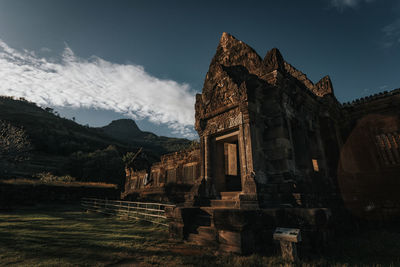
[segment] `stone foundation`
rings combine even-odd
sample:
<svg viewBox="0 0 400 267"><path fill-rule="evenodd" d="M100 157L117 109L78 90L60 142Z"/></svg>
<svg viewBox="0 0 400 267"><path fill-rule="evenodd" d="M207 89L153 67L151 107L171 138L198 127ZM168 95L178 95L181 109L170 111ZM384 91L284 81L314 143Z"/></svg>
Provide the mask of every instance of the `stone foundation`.
<svg viewBox="0 0 400 267"><path fill-rule="evenodd" d="M206 208L195 207L189 208L178 207L171 208L166 212L171 222L169 227L170 237L175 239L186 240L199 245L216 246L219 251L246 254L257 252L267 254L274 253L277 249L279 244L275 243L272 238L273 233L276 227L300 228L302 232L303 242L299 244L299 250L305 252L309 250L321 249L326 244L333 231L331 224L331 213L329 209L319 208L314 209L308 208L259 209L251 210L234 209L214 208L210 207Z"/></svg>

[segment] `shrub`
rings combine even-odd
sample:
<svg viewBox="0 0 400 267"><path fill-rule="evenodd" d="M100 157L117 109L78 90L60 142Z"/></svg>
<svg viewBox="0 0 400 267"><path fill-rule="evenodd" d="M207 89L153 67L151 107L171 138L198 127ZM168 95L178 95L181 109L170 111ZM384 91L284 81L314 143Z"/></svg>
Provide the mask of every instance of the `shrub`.
<svg viewBox="0 0 400 267"><path fill-rule="evenodd" d="M46 183L61 182L68 183L75 182L76 179L73 177L69 175L61 176L56 176L49 172L42 172L44 173L39 173L35 175L40 181Z"/></svg>

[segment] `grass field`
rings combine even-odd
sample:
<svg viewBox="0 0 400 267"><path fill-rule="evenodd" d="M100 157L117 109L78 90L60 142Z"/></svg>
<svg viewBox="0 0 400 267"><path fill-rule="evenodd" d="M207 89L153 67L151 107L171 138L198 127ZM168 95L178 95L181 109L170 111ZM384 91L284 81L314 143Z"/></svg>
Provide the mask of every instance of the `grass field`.
<svg viewBox="0 0 400 267"><path fill-rule="evenodd" d="M20 209L16 211L0 212L0 265L29 266L140 266L284 266L285 262L278 256L269 257L257 255L246 256L230 255L216 255L215 249L198 247L180 242L168 240L168 233L165 228L142 222L129 221L85 212L78 206L47 205ZM352 266L356 264L360 266L380 265L385 266L400 266L400 232L371 231L370 232L342 239L331 244L332 248L326 255L315 255L311 258L299 262L295 266Z"/></svg>
<svg viewBox="0 0 400 267"><path fill-rule="evenodd" d="M70 182L57 181L45 182L40 180L21 178L16 178L14 179L10 179L0 180L0 183L16 185L46 185L55 186L76 187L91 187L110 188L117 188L117 185L100 182L80 182L76 181Z"/></svg>

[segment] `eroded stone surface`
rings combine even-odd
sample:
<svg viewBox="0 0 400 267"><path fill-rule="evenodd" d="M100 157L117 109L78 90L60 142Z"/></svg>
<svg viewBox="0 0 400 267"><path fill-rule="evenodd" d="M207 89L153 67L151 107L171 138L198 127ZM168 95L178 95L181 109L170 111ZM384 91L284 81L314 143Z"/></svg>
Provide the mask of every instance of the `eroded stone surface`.
<svg viewBox="0 0 400 267"><path fill-rule="evenodd" d="M279 50L275 48L269 51L263 60L252 48L227 33L223 34L206 76L202 93L196 95L195 114L195 126L200 138L200 148L196 150L179 152L164 157L148 171L129 172L129 177L140 177L158 172L153 184L138 189L139 194L151 190L162 189L165 195L168 182L162 182L163 177L169 177L168 170L176 175L176 185L181 181L187 181L183 166L194 165L198 168L186 188L178 194L184 193L185 208L177 207L177 211L169 213L171 219L170 232L172 237L188 239L204 244L218 242L220 250L244 253L256 251L262 247L271 249L274 245L269 243L274 226L300 228L304 234L303 246L317 248L323 246L330 234L331 208L337 208L342 191L343 184L352 189L343 191L345 199L362 196L355 193L359 188L351 181L370 181L371 167L377 178L375 182L388 183L398 189L399 181L384 178L400 176L400 125L399 121L400 90L362 99L350 104L342 105L336 100L331 80L327 75L315 84L303 73L285 61ZM386 205L385 196L380 195L379 203L366 203L365 209L375 210ZM370 114L378 114L384 118L364 122L363 118ZM398 213L400 207L397 197L388 204ZM210 240L214 235L199 233L206 230L210 233L217 233L214 240ZM345 178L343 183L338 182L338 172ZM269 241L263 245L260 237ZM362 130L355 128L359 122ZM361 187L366 183L357 183Z"/></svg>

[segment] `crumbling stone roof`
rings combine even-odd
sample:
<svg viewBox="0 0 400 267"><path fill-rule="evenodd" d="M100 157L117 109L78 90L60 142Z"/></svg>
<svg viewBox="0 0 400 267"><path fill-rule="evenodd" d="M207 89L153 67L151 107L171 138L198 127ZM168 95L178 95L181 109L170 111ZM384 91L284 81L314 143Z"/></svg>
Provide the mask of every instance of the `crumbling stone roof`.
<svg viewBox="0 0 400 267"><path fill-rule="evenodd" d="M329 76L323 77L319 82L315 84L303 73L284 60L284 59L278 48L271 49L262 60L255 50L245 43L237 39L228 33L224 32L221 37L216 53L211 62L204 84L203 93L206 97L211 96L216 84L222 80L230 80L239 87L241 83L249 79L249 75L255 75L261 79L265 79L268 73L276 71L283 75L289 75L299 81L316 96L322 97L328 94L333 95L333 87ZM238 69L242 67L245 71L234 72L234 68ZM221 77L225 75L229 77Z"/></svg>
<svg viewBox="0 0 400 267"><path fill-rule="evenodd" d="M304 84L311 92L314 87L314 85L312 81L308 79L307 75L303 73L297 69L287 62L285 61L284 63L286 72L290 74L290 75L298 80Z"/></svg>
<svg viewBox="0 0 400 267"><path fill-rule="evenodd" d="M365 104L376 100L381 99L392 96L396 95L400 95L400 88L389 91L386 91L375 94L368 96L356 99L352 101L343 103L342 106L345 107L349 107L356 106L361 104Z"/></svg>

